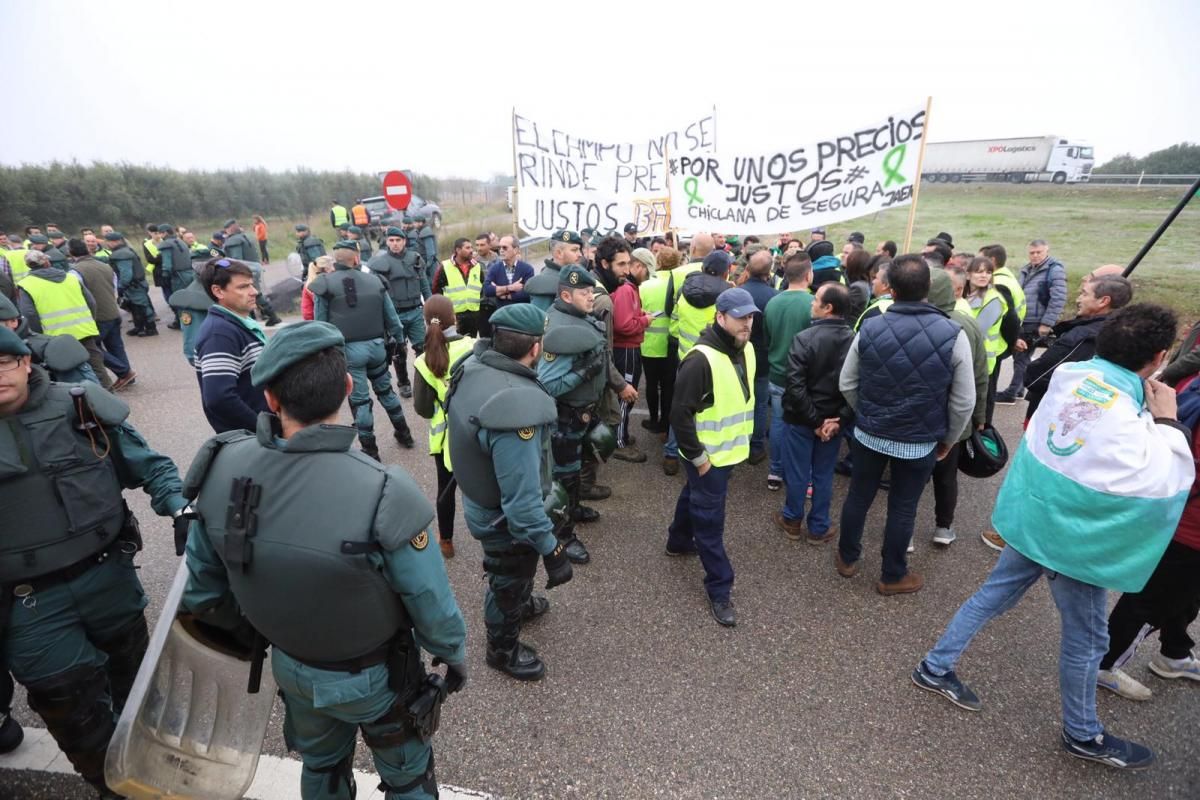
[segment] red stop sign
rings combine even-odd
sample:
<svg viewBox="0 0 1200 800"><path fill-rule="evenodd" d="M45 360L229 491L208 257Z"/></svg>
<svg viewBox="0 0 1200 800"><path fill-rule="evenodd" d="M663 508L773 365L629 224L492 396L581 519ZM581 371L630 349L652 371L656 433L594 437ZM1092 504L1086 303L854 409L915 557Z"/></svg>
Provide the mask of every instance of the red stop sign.
<svg viewBox="0 0 1200 800"><path fill-rule="evenodd" d="M383 194L388 206L397 211L403 211L410 205L412 194L412 185L410 179L401 171L391 171L384 176L383 183Z"/></svg>

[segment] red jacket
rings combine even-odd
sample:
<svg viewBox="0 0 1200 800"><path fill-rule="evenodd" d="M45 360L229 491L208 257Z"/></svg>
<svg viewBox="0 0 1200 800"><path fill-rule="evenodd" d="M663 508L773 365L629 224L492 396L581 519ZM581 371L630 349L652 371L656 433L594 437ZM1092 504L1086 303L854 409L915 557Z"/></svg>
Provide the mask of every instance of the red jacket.
<svg viewBox="0 0 1200 800"><path fill-rule="evenodd" d="M642 311L640 295L635 284L629 280L619 285L611 295L613 306L613 348L639 348L643 342L645 329L651 324L653 318Z"/></svg>
<svg viewBox="0 0 1200 800"><path fill-rule="evenodd" d="M315 317L315 298L307 286L302 287L301 306L302 319L312 321Z"/></svg>
<svg viewBox="0 0 1200 800"><path fill-rule="evenodd" d="M1200 550L1200 474L1198 474L1174 536L1174 540L1185 546L1193 549ZM1193 435L1192 449L1197 468L1200 469L1200 437Z"/></svg>

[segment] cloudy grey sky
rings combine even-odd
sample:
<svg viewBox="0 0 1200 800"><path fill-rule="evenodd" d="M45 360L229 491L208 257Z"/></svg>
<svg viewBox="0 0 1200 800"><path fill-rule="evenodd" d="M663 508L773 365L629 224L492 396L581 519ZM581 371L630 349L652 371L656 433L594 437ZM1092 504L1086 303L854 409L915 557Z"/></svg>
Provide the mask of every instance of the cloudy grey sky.
<svg viewBox="0 0 1200 800"><path fill-rule="evenodd" d="M1200 7L1194 0L1078 1L785 3L618 0L591 3L393 2L167 0L0 0L6 54L3 84L15 108L29 109L21 123L0 125L0 163L109 160L198 168L255 166L379 170L407 168L438 176L479 176L512 171L510 112L543 115L586 136L637 139L716 104L722 141L805 142L932 94L931 140L1054 134L1093 143L1099 161L1128 150L1138 155L1184 140L1200 141L1200 83L1194 62Z"/></svg>

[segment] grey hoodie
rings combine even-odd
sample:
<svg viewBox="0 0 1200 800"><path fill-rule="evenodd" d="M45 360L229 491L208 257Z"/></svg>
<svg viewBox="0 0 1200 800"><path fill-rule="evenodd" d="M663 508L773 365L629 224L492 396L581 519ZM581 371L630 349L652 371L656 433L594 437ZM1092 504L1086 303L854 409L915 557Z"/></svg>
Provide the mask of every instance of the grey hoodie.
<svg viewBox="0 0 1200 800"><path fill-rule="evenodd" d="M931 284L928 301L950 316L951 320L957 323L967 335L971 350L973 371L975 380L976 400L972 416L972 424L964 432L960 441L967 440L976 426L986 423L986 405L989 381L985 340L984 335L974 317L957 310L952 283L948 274L942 269L932 269L931 274Z"/></svg>

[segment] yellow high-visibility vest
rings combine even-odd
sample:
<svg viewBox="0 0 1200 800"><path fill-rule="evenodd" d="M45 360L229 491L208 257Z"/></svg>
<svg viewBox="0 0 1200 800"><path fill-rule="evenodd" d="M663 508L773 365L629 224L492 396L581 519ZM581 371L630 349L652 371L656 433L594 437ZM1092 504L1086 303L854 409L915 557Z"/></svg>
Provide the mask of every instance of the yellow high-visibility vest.
<svg viewBox="0 0 1200 800"><path fill-rule="evenodd" d="M696 345L705 327L713 323L715 319L716 304L702 309L694 307L685 297L680 296L677 300L672 318L677 322L676 335L678 339L678 351L681 358Z"/></svg>
<svg viewBox="0 0 1200 800"><path fill-rule="evenodd" d="M1001 332L1004 315L1003 310L988 330L984 331L985 348L987 359L987 366L989 375L994 371L995 363L999 356L1006 348ZM985 293L981 300L978 308L971 308L968 301L967 305L973 317L978 318L983 309L993 302L999 303L1003 309L1007 310L1007 305L1002 295L994 287L990 287Z"/></svg>
<svg viewBox="0 0 1200 800"><path fill-rule="evenodd" d="M21 289L29 294L34 302L43 332L48 335L70 335L79 340L99 334L98 328L87 305L80 281L71 276L58 283L36 276L29 275L22 281Z"/></svg>
<svg viewBox="0 0 1200 800"><path fill-rule="evenodd" d="M476 264L471 267L465 281L460 270L451 258L441 262L446 278L446 283L442 293L450 299L456 314L471 311L478 311L480 307L480 300L483 284L480 265Z"/></svg>
<svg viewBox="0 0 1200 800"><path fill-rule="evenodd" d="M750 437L753 432L755 403L753 390L756 365L753 347L746 347L743 351L746 364L748 397L744 396L742 385L733 362L729 357L707 345L700 344L693 348L708 361L712 373L713 389L713 405L695 416L697 435L714 467L731 466L748 459Z"/></svg>
<svg viewBox="0 0 1200 800"><path fill-rule="evenodd" d="M641 284L638 288L642 309L647 313L659 312L645 331L640 351L643 357L662 358L666 357L668 352L669 326L669 319L662 313L665 309L667 289L667 279L657 276Z"/></svg>
<svg viewBox="0 0 1200 800"><path fill-rule="evenodd" d="M669 271L672 277L674 306L668 324L669 337L674 338L679 338L678 330L679 324L677 313L677 306L682 294L683 283L688 275L701 270L703 262L695 261L675 268Z"/></svg>
<svg viewBox="0 0 1200 800"><path fill-rule="evenodd" d="M450 451L447 445L447 418L444 406L448 390L449 368L445 377L438 377L428 368L424 353L415 361L415 367L418 372L435 391L437 396L433 415L429 421L429 451L431 455L442 454L446 469L452 471ZM475 340L469 337L447 342L449 366L453 366L457 361L473 349Z"/></svg>
<svg viewBox="0 0 1200 800"><path fill-rule="evenodd" d="M1027 308L1025 293L1019 281L1007 267L1003 267L994 271L993 278L994 283L1005 287L1012 295L1019 318L1024 322ZM1004 308L1007 312L1007 302Z"/></svg>
<svg viewBox="0 0 1200 800"><path fill-rule="evenodd" d="M15 283L20 283L30 271L25 262L25 255L30 251L26 248L12 250L0 250L0 255L3 255L9 264L11 274Z"/></svg>

